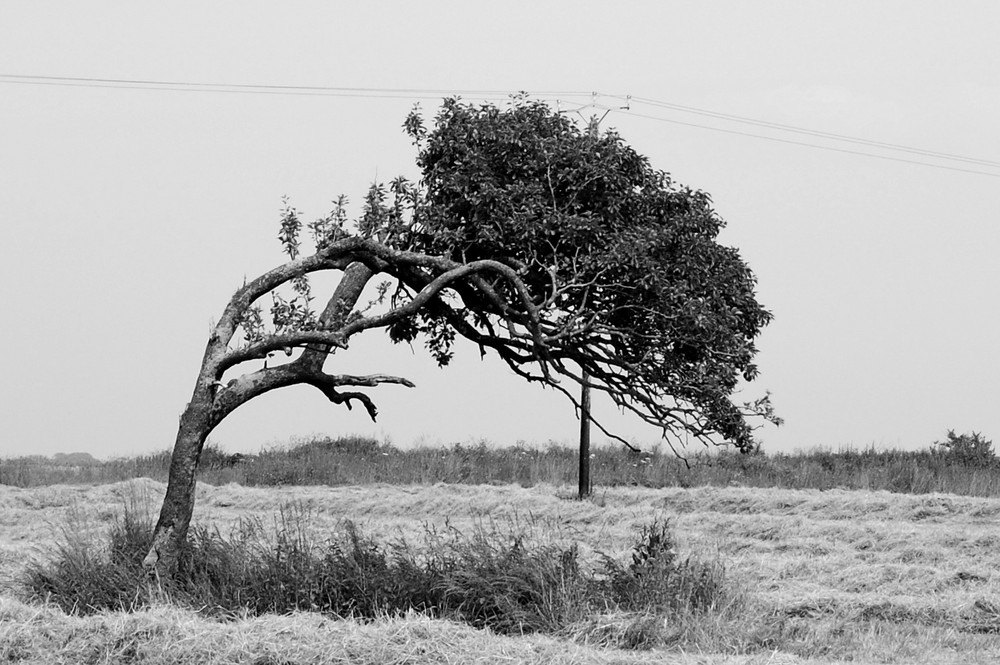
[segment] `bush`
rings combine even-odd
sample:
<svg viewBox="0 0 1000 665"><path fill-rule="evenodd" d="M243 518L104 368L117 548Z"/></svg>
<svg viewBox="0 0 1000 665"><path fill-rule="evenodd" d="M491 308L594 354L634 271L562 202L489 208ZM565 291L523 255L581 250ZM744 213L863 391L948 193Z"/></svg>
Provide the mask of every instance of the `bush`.
<svg viewBox="0 0 1000 665"><path fill-rule="evenodd" d="M932 445L937 447L935 451L942 455L950 461L971 466L986 467L994 465L997 460L994 453L992 441L986 439L979 433L975 432L957 435L954 430L949 430L947 434L947 440L942 442L936 442Z"/></svg>

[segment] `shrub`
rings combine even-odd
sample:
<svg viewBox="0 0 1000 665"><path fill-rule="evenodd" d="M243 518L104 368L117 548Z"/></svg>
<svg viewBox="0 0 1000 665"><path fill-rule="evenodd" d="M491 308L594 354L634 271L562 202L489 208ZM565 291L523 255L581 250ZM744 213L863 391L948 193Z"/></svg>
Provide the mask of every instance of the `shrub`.
<svg viewBox="0 0 1000 665"><path fill-rule="evenodd" d="M994 465L997 461L993 449L992 441L986 439L979 433L975 432L957 435L954 430L949 430L947 434L947 440L933 444L941 454L950 461L972 466L987 467Z"/></svg>

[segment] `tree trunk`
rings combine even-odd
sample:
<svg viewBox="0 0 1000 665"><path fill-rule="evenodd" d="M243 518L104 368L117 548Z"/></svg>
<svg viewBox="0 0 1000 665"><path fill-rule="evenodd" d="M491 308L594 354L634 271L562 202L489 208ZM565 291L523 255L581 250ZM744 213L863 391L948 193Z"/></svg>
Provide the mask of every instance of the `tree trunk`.
<svg viewBox="0 0 1000 665"><path fill-rule="evenodd" d="M196 481L196 470L202 449L213 426L210 416L211 407L210 390L196 390L194 396L182 415L172 455L167 490L155 529L151 548L143 562L144 568L159 580L169 579L176 572L180 553L186 537L193 513Z"/></svg>

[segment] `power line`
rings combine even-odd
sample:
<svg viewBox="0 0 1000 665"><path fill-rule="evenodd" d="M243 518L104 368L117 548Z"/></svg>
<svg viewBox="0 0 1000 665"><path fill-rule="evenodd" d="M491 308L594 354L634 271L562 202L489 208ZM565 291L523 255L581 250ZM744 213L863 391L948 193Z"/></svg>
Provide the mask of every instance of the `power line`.
<svg viewBox="0 0 1000 665"><path fill-rule="evenodd" d="M422 95L418 94L373 94L342 92L317 92L286 90L279 91L263 89L259 90L191 87L180 85L172 87L165 87L153 85L122 85L97 83L75 84L41 81L7 81L0 78L0 83L32 85L114 89L143 90L178 92L246 94L323 97L382 99L435 100L441 99L441 95L433 94ZM475 97L475 99L492 100L506 99L508 97L490 96Z"/></svg>
<svg viewBox="0 0 1000 665"><path fill-rule="evenodd" d="M610 109L613 111L637 117L729 134L756 138L770 141L802 146L817 149L917 165L966 173L996 177L1000 177L1000 173L996 173L915 160L861 151L835 147L776 137L694 123L634 112L626 109Z"/></svg>
<svg viewBox="0 0 1000 665"><path fill-rule="evenodd" d="M933 151L914 147L851 136L816 130L729 114L639 97L631 97L633 102L714 118L784 131L840 141L912 153L927 156L965 162L987 166L1000 167L1000 162L969 157L949 153Z"/></svg>
<svg viewBox="0 0 1000 665"><path fill-rule="evenodd" d="M175 91L262 94L308 95L348 97L424 99L452 95L480 98L506 98L519 93L506 90L411 88L391 88L312 86L255 84L204 83L200 82L151 80L145 79L123 79L0 74L0 83L18 83L28 85L42 85ZM531 96L548 97L591 97L594 93L590 91L521 91Z"/></svg>
<svg viewBox="0 0 1000 665"><path fill-rule="evenodd" d="M633 111L632 103L769 129L880 149L907 153L934 159L956 161L979 166L1000 168L1000 162L812 129L697 108L649 98L599 93L591 91L542 91L520 91L543 101L566 101L570 98L590 97L591 103L582 103L582 108L592 107L647 119L700 129L841 153L999 178L998 173L830 146L685 121ZM518 93L507 90L424 88L390 88L211 83L176 81L0 74L0 83L14 84L193 92L313 96L380 99L439 99L443 96L464 96L486 100L508 99ZM626 107L601 107L595 102L599 96L626 100Z"/></svg>
<svg viewBox="0 0 1000 665"><path fill-rule="evenodd" d="M888 150L915 154L931 158L963 162L969 164L1000 168L1000 162L929 150L800 127L728 114L656 100L628 95L607 94L594 92L592 98L605 97L621 100L625 106L609 106L598 104L594 101L583 105L576 112L588 108L605 111L605 115L612 112L690 127L818 149L954 171L994 177L1000 177L997 173L916 160L789 139L707 125L636 112L631 107L635 103L691 113L733 122L739 122L786 132L801 134Z"/></svg>

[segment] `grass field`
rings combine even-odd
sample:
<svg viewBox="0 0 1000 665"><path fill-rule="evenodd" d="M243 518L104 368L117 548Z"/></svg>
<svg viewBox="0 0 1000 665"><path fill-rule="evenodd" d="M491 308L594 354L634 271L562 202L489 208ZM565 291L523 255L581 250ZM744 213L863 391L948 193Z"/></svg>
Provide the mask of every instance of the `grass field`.
<svg viewBox="0 0 1000 665"><path fill-rule="evenodd" d="M463 484L248 487L200 484L195 521L227 532L251 515L268 522L291 504L308 517L308 526L320 540L347 518L379 537L419 539L428 527L470 531L485 521L520 523L554 541L578 543L582 562L596 561L600 552L626 559L638 531L653 519L669 520L681 553L723 564L740 611L712 613L672 627L669 619L650 617L649 632L670 637L652 650L623 649L623 631L634 628L637 618L598 614L556 635L501 636L460 624L412 615L373 621L335 620L315 612L220 621L164 603L138 612L69 616L51 606L28 602L18 579L28 558L49 556L68 523L76 536L104 532L127 503L156 509L165 487L160 481L140 479L100 485L0 486L0 662L297 663L809 663L1000 663L1000 499L940 494L895 494L883 491L768 489L738 486L673 488L617 487L599 490L590 502L571 500L571 487Z"/></svg>

